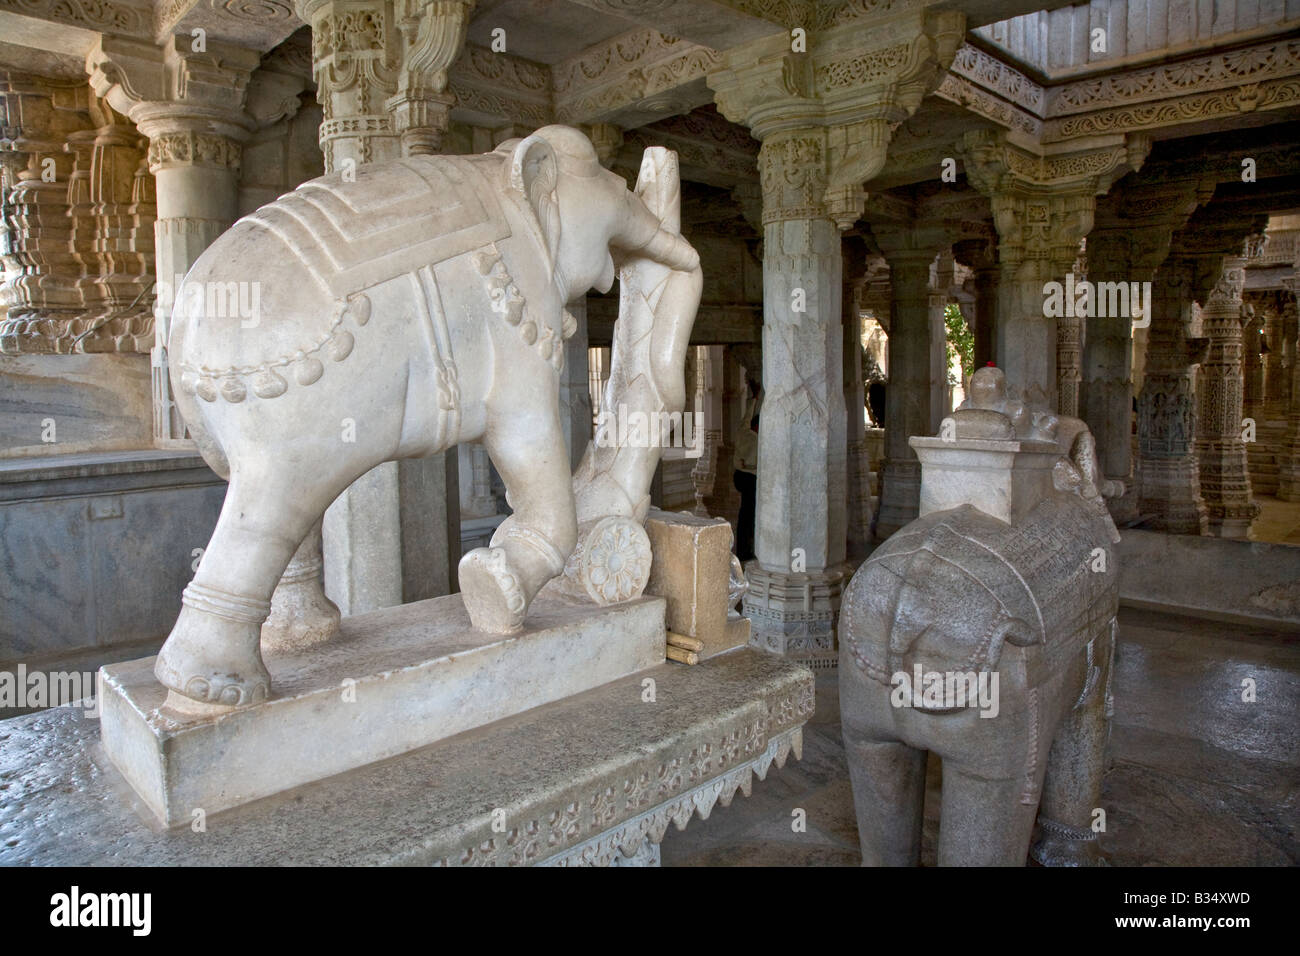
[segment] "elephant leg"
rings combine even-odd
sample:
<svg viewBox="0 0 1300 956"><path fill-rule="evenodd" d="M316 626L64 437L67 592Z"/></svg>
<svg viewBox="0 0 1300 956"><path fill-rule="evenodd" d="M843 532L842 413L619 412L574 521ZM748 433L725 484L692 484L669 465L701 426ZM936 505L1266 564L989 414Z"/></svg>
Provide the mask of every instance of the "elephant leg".
<svg viewBox="0 0 1300 956"><path fill-rule="evenodd" d="M1077 704L1062 720L1049 754L1039 817L1039 836L1030 852L1034 860L1046 866L1085 866L1105 865L1092 826L1095 810L1100 807L1106 745L1109 732L1108 698L1113 644L1113 627L1107 633L1096 640L1089 665L1089 677Z"/></svg>
<svg viewBox="0 0 1300 956"><path fill-rule="evenodd" d="M506 486L508 498L514 510L493 535L490 548L476 548L463 556L458 569L459 583L472 624L477 629L495 633L510 633L521 628L528 605L543 585L560 573L578 538L569 461L560 424L557 400L533 409L515 407L505 412L510 428L488 428L483 441ZM549 394L557 394L552 382Z"/></svg>
<svg viewBox="0 0 1300 956"><path fill-rule="evenodd" d="M920 859L927 752L898 741L873 739L846 724L843 729L864 866L918 866Z"/></svg>
<svg viewBox="0 0 1300 956"><path fill-rule="evenodd" d="M1024 778L987 778L951 759L944 759L938 860L939 866L1021 866L1025 864L1035 816L1036 803L1022 803Z"/></svg>
<svg viewBox="0 0 1300 956"><path fill-rule="evenodd" d="M260 629L269 613L271 594L296 549L320 514L302 512L302 494L292 475L243 474L235 470L215 529L193 581L185 588L181 612L155 663L155 677L175 694L168 698L174 705L186 705L174 695L207 704L238 706L259 702L270 695L270 678L260 654Z"/></svg>
<svg viewBox="0 0 1300 956"><path fill-rule="evenodd" d="M337 633L341 617L338 607L324 594L321 521L317 520L296 550L272 595L270 615L261 627L261 644L264 650L303 648L326 642Z"/></svg>

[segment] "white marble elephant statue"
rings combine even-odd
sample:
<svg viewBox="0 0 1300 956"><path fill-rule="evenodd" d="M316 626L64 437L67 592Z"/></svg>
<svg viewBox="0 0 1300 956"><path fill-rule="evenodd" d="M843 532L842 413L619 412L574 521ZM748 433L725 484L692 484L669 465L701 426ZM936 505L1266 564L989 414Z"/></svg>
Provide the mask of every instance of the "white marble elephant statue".
<svg viewBox="0 0 1300 956"><path fill-rule="evenodd" d="M1042 864L1077 865L1100 862L1093 821L1099 803L1109 720L1109 685L1119 591L1112 545L1120 539L1100 493L1123 493L1118 483L1100 482L1092 436L1081 423L1006 400L1000 371L989 367L973 377L971 406L953 414L954 437L911 441L922 458L922 516L892 535L859 569L843 594L839 699L864 865L918 865L928 751L942 756L942 800L938 850L939 865L1024 865L1036 816L1041 834L1032 854ZM925 511L931 494L946 506ZM984 481L980 491L963 490Z"/></svg>
<svg viewBox="0 0 1300 956"><path fill-rule="evenodd" d="M487 548L474 549L460 561L459 580L471 621L477 629L504 634L518 629L537 590L562 570L577 537L575 507L558 406L564 339L574 328L564 305L592 289L609 290L618 260L648 260L678 272L677 297L698 303L701 284L697 253L676 232L667 230L617 174L602 169L589 139L571 127L549 126L481 156L413 156L315 179L236 223L199 257L177 293L168 345L175 399L206 461L230 483L223 510L154 671L159 681L186 702L240 707L267 698L271 690L258 635L285 566L331 502L353 481L384 460L430 455L462 442L482 439L505 482L513 511ZM256 316L213 306L240 294L259 304Z"/></svg>

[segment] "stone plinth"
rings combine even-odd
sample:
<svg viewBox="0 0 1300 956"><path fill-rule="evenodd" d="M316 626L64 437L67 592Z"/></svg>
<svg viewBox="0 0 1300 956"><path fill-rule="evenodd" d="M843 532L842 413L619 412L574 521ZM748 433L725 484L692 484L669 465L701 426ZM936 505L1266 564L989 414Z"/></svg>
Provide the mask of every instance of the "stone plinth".
<svg viewBox="0 0 1300 956"><path fill-rule="evenodd" d="M1062 454L1055 442L1032 440L1001 440L962 438L948 441L938 438L915 436L908 441L919 457L923 473L920 492L919 516L968 504L1009 524L1019 521L1046 495L1052 492L1052 469Z"/></svg>
<svg viewBox="0 0 1300 956"><path fill-rule="evenodd" d="M750 635L750 621L731 613L730 583L732 530L726 519L701 517L686 513L675 514L652 510L647 518L646 531L650 539L653 557L646 594L662 596L667 600L666 623L668 631L697 639L704 643L697 656L701 660L746 644Z"/></svg>
<svg viewBox="0 0 1300 956"><path fill-rule="evenodd" d="M149 808L169 826L190 822L195 809L210 814L399 754L660 664L664 661L664 601L650 597L607 608L577 607L540 601L522 632L505 637L472 630L461 597L447 596L346 618L334 640L312 649L264 652L278 696L250 707L197 714L173 710L148 658L103 668L103 738L105 750Z"/></svg>
<svg viewBox="0 0 1300 956"><path fill-rule="evenodd" d="M0 865L133 865L444 865L558 863L601 865L653 850L669 825L683 826L749 788L800 746L800 730L814 710L813 676L803 667L769 654L743 649L688 668L669 663L411 753L227 812L215 821L165 831L150 825L148 812L105 758L98 744L98 727L76 707L62 707L6 722L0 774L9 787L0 803L0 831L21 836L0 843ZM647 699L645 678L654 680L655 698Z"/></svg>

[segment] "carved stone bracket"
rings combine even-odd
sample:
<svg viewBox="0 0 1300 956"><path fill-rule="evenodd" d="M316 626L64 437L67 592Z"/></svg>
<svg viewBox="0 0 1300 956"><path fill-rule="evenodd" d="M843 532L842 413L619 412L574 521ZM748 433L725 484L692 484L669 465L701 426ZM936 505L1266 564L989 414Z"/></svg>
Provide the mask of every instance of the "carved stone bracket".
<svg viewBox="0 0 1300 956"><path fill-rule="evenodd" d="M917 109L923 96L932 90L958 47L966 20L961 13L908 10L880 20L868 35L850 25L816 34L808 53L790 53L788 36L776 35L727 53L724 68L708 77L720 111L731 121L748 125L759 140L778 139L783 182L775 180L763 159L765 196L772 187L787 195L771 206L771 215L782 218L829 217L844 231L860 218L867 202L864 184L876 176L884 166L892 132ZM820 165L818 172L794 172L790 161ZM815 196L807 190L815 179L821 194ZM802 193L791 202L791 188Z"/></svg>
<svg viewBox="0 0 1300 956"><path fill-rule="evenodd" d="M387 103L405 155L430 154L439 152L455 98L448 90L448 70L462 51L474 0L435 0L423 3L407 0L405 14L397 23L402 35L403 53L397 92Z"/></svg>

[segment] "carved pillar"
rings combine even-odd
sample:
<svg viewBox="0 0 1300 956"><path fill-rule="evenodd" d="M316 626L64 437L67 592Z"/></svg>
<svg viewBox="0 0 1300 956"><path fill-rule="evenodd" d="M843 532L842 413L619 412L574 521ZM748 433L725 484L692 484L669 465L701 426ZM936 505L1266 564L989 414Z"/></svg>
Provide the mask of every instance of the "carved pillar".
<svg viewBox="0 0 1300 956"><path fill-rule="evenodd" d="M566 306L576 323L576 331L565 343L564 367L561 374L560 395L561 422L572 468L576 469L592 436L593 420L590 392L590 371L588 365L588 330L587 305L585 297Z"/></svg>
<svg viewBox="0 0 1300 956"><path fill-rule="evenodd" d="M1248 538L1250 526L1259 510L1252 500L1245 445L1242 440L1243 349L1242 336L1242 291L1245 279L1244 258L1224 259L1222 272L1203 309L1203 332L1208 341L1208 352L1200 370L1196 450L1199 466L1201 492L1207 507L1210 534L1230 538Z"/></svg>
<svg viewBox="0 0 1300 956"><path fill-rule="evenodd" d="M866 276L866 246L859 237L847 236L843 243L842 317L844 402L846 413L846 555L851 562L861 562L870 551L872 514L870 472L865 443L863 360L859 295Z"/></svg>
<svg viewBox="0 0 1300 956"><path fill-rule="evenodd" d="M967 239L955 243L953 249L957 261L973 270L970 281L973 294L973 322L963 306L963 314L967 316L974 337L973 358L973 367L978 370L994 360L994 331L996 324L996 309L1000 271L997 262L995 244L987 241Z"/></svg>
<svg viewBox="0 0 1300 956"><path fill-rule="evenodd" d="M1196 366L1204 359L1206 339L1191 337L1194 288L1197 265L1194 259L1170 256L1158 270L1153 281L1153 314L1147 342L1144 378L1138 401L1139 456L1136 471L1139 511L1147 527L1171 533L1204 534L1208 528L1206 507L1200 491L1198 466L1194 446L1196 431Z"/></svg>
<svg viewBox="0 0 1300 956"><path fill-rule="evenodd" d="M864 185L882 169L892 129L912 114L952 59L966 27L964 14L913 9L882 13L867 35L852 23L820 31L812 53L793 53L784 31L727 52L724 68L707 77L724 117L748 126L761 142L764 302L763 363L764 404L760 420L756 552L744 609L753 623L753 642L771 649L834 660L834 632L845 557L845 410L842 379L841 258L839 231L851 228L864 211Z"/></svg>
<svg viewBox="0 0 1300 956"><path fill-rule="evenodd" d="M296 0L294 7L298 17L312 27L313 74L317 84L317 96L324 113L319 135L327 172L337 171L347 161L354 165L396 158L401 152L401 136L386 105L397 92L401 69L402 41L392 0Z"/></svg>
<svg viewBox="0 0 1300 956"><path fill-rule="evenodd" d="M1106 499L1113 518L1122 525L1138 518L1138 496L1132 476L1131 428L1133 395L1132 372L1132 327L1146 289L1155 295L1153 276L1167 256L1174 230L1181 226L1196 206L1196 199L1188 190L1179 190L1167 195L1144 195L1140 206L1130 194L1109 198L1100 205L1105 225L1088 234L1088 280L1096 291L1092 313L1086 319L1083 354L1083 373L1078 416L1086 421L1095 438L1099 463L1106 478L1125 483L1125 495ZM1157 223L1143 226L1122 215L1134 206L1147 212L1144 221ZM1109 294L1107 283L1122 283L1125 295ZM1122 304L1127 298L1128 314L1113 314L1110 306ZM1149 313L1137 321L1153 322ZM1136 290L1139 302L1130 299Z"/></svg>
<svg viewBox="0 0 1300 956"><path fill-rule="evenodd" d="M692 470L692 481L695 488L695 514L703 516L710 516L709 503L717 486L719 451L723 439L724 395L723 345L697 346L696 386L694 400L688 410L695 414L693 440L698 443L700 453Z"/></svg>
<svg viewBox="0 0 1300 956"><path fill-rule="evenodd" d="M1000 274L995 341L996 363L1004 369L1008 382L1020 383L1021 398L1059 408L1057 323L1061 317L1047 307L1046 283L1061 282L1076 260L1079 242L1092 227L1096 196L1131 168L1139 168L1151 144L1144 137L1110 137L1108 144L1069 154L1037 155L1011 143L1004 133L981 130L966 133L960 143L969 182L990 198L997 230ZM1073 386L1066 382L1067 402Z"/></svg>
<svg viewBox="0 0 1300 956"><path fill-rule="evenodd" d="M755 642L775 651L829 655L834 648L833 630L842 580L836 565L844 561L844 422L840 314L840 236L821 201L827 183L825 142L820 130L796 130L769 137L764 142L760 159L764 196L764 252L763 405L760 418L756 537L757 566L749 572L750 589L745 599L745 611L753 623Z"/></svg>
<svg viewBox="0 0 1300 956"><path fill-rule="evenodd" d="M1082 376L1084 318L1074 310L1069 310L1057 318L1056 359L1058 398L1058 410L1060 414L1080 418L1080 395ZM1078 280L1086 280L1088 272L1087 256L1081 252L1076 258L1070 270Z"/></svg>
<svg viewBox="0 0 1300 956"><path fill-rule="evenodd" d="M5 157L6 189L2 204L10 226L4 264L13 277L0 288L0 304L6 308L0 326L0 349L7 353L68 352L81 328L73 326L83 313L78 278L83 271L72 241L76 219L70 216L73 199L71 185L77 153L64 148L81 131L89 132L90 122L84 85L72 82L53 80L13 71L0 72L0 149Z"/></svg>
<svg viewBox="0 0 1300 956"><path fill-rule="evenodd" d="M201 252L237 218L237 195L242 143L258 123L245 109L250 76L261 60L258 52L213 41L196 53L188 36L171 37L161 48L142 42L104 36L94 44L86 60L91 88L115 109L128 116L149 140L148 163L155 180L157 215L155 226L155 269L160 286L154 313L155 338L152 352L155 442L162 444L184 439L184 424L175 408L168 374L167 343L172 299L180 280Z"/></svg>
<svg viewBox="0 0 1300 956"><path fill-rule="evenodd" d="M1287 408L1286 431L1278 453L1278 482L1277 497L1286 501L1300 501L1300 311L1297 307L1297 295L1300 291L1300 279L1294 277L1284 280L1287 290L1282 313L1286 328L1290 328L1290 390Z"/></svg>
<svg viewBox="0 0 1300 956"><path fill-rule="evenodd" d="M385 103L391 115L394 129L399 135L403 155L433 154L441 151L443 135L448 127L451 108L455 105L455 96L447 90L449 69L462 50L475 0L398 0L395 4L403 50L396 94Z"/></svg>
<svg viewBox="0 0 1300 956"><path fill-rule="evenodd" d="M1284 417L1287 411L1290 381L1290 370L1286 366L1286 349L1283 311L1276 295L1268 295L1257 309L1263 317L1263 340L1268 350L1262 354L1262 378L1260 419L1269 421Z"/></svg>
<svg viewBox="0 0 1300 956"><path fill-rule="evenodd" d="M917 230L876 234L890 267L891 295L889 338L889 372L886 396L885 455L882 471L879 511L876 521L876 536L883 539L918 517L921 465L907 440L913 435L931 436L937 433L940 415L933 381L935 348L942 347L942 336L936 341L931 288L932 264L940 246L936 239L925 243Z"/></svg>

